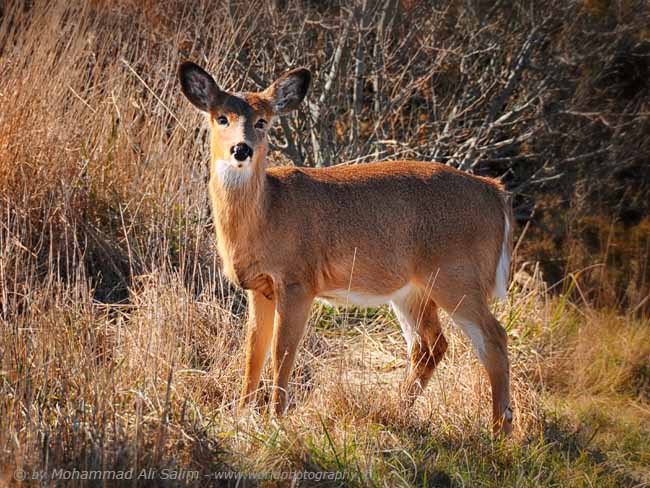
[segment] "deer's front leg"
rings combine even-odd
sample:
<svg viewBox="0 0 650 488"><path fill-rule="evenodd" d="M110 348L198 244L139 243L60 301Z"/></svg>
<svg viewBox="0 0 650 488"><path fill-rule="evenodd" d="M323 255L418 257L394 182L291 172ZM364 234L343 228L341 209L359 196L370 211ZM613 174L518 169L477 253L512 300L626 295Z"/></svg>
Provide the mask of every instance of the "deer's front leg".
<svg viewBox="0 0 650 488"><path fill-rule="evenodd" d="M282 415L287 407L287 391L289 378L295 359L297 349L304 334L311 304L314 296L307 292L302 285L294 284L278 290L276 298L277 302L274 329L272 358L274 374L274 389L272 395L272 405L277 415Z"/></svg>
<svg viewBox="0 0 650 488"><path fill-rule="evenodd" d="M239 410L243 409L250 401L254 400L260 381L261 372L270 346L273 333L273 325L275 310L275 301L267 298L260 292L253 290L248 290L249 315L247 328L245 373L239 403Z"/></svg>

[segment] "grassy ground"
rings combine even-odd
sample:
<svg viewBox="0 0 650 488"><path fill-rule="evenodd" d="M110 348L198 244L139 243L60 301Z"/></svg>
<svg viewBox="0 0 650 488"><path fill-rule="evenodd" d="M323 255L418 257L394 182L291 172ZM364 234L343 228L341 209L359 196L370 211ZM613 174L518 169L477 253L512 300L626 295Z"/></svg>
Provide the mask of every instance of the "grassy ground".
<svg viewBox="0 0 650 488"><path fill-rule="evenodd" d="M2 377L1 430L4 483L10 484L15 468L30 473L58 470L158 469L157 484L174 487L179 481L164 478L176 474L198 485L211 481L211 474L237 472L279 480L289 472L296 476L339 476L328 484L391 486L639 486L650 483L650 370L650 325L573 306L562 299L547 299L540 289L513 291L509 302L500 306L499 315L510 333L516 429L511 440L493 440L489 432L489 386L466 340L447 323L450 350L426 393L411 411L399 411L397 389L405 367L404 345L396 321L386 309L342 312L317 305L292 384L293 406L287 418L272 418L262 408L237 416L234 409L241 373L243 324L238 303L205 291L192 297L173 275L163 271L147 278L131 294L130 306L116 307L94 302L83 286L68 287L52 284L49 293L35 297L27 313L2 329Z"/></svg>
<svg viewBox="0 0 650 488"><path fill-rule="evenodd" d="M174 22L156 16L153 7L136 16L129 1L103 11L100 2L37 2L30 8L3 6L0 33L0 328L0 485L110 485L99 480L60 479L94 471L136 470L126 485L290 484L289 476L304 478L298 484L370 486L644 486L650 484L650 326L634 309L626 315L591 308L580 296L579 278L567 275L564 294L550 294L536 272L519 273L507 303L498 304L497 314L509 331L516 423L512 439L494 441L489 432L489 386L466 340L446 321L449 351L423 398L409 411L399 410L398 386L404 374L405 350L396 321L387 309L338 311L319 305L314 307L311 324L292 382L292 409L286 418L273 418L260 409L236 416L234 408L241 379L245 310L243 297L220 279L206 202L203 132L197 114L180 97L173 76L181 52L202 52L210 69L219 70L225 88L235 87L242 68L228 55L242 38L236 23L206 24L207 4L199 3ZM245 481L221 479L234 474L248 476ZM265 382L261 399L269 399L269 385ZM274 66L262 66L269 76Z"/></svg>

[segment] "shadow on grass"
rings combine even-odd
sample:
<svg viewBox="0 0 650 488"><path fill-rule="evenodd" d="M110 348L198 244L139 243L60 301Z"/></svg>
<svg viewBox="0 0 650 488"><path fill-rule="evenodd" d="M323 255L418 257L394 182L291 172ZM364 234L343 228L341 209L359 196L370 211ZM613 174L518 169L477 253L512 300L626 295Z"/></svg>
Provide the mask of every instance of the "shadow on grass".
<svg viewBox="0 0 650 488"><path fill-rule="evenodd" d="M374 453L364 452L357 458L353 447L331 443L331 449L314 450L301 456L300 463L307 469L330 469L337 467L345 472L351 486L382 486L386 483L403 485L437 487L476 486L520 486L525 481L525 486L573 486L578 478L590 479L597 486L643 486L643 480L637 478L634 473L626 472L602 450L592 445L595 434L594 429L584 425L577 428L566 418L560 417L542 419L523 440L493 439L489 431L468 424L466 431L456 429L452 431L436 430L429 422L410 415L392 415L387 410L382 416L375 412L366 417L366 424L355 428L369 432L374 430L393 440L384 448L375 446ZM370 469L361 470L362 457L367 466L370 457ZM347 450L352 451L352 456L340 456Z"/></svg>

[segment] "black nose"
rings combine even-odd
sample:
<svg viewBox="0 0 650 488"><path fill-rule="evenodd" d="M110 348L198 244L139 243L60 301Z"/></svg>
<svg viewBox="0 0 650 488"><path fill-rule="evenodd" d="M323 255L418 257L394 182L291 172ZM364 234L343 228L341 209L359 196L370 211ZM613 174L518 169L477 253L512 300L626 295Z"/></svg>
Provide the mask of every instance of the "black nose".
<svg viewBox="0 0 650 488"><path fill-rule="evenodd" d="M252 148L245 143L239 143L231 147L230 152L234 155L235 159L239 161L243 161L252 156L253 152Z"/></svg>

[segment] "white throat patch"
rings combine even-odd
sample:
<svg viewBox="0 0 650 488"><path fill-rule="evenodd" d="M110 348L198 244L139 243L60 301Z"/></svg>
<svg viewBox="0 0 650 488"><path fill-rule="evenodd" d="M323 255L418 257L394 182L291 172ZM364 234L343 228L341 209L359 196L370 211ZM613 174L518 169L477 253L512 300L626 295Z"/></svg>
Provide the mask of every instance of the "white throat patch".
<svg viewBox="0 0 650 488"><path fill-rule="evenodd" d="M216 176L224 188L235 188L240 187L250 180L253 173L253 164L251 158L247 158L245 161L229 160L215 160L213 163Z"/></svg>

